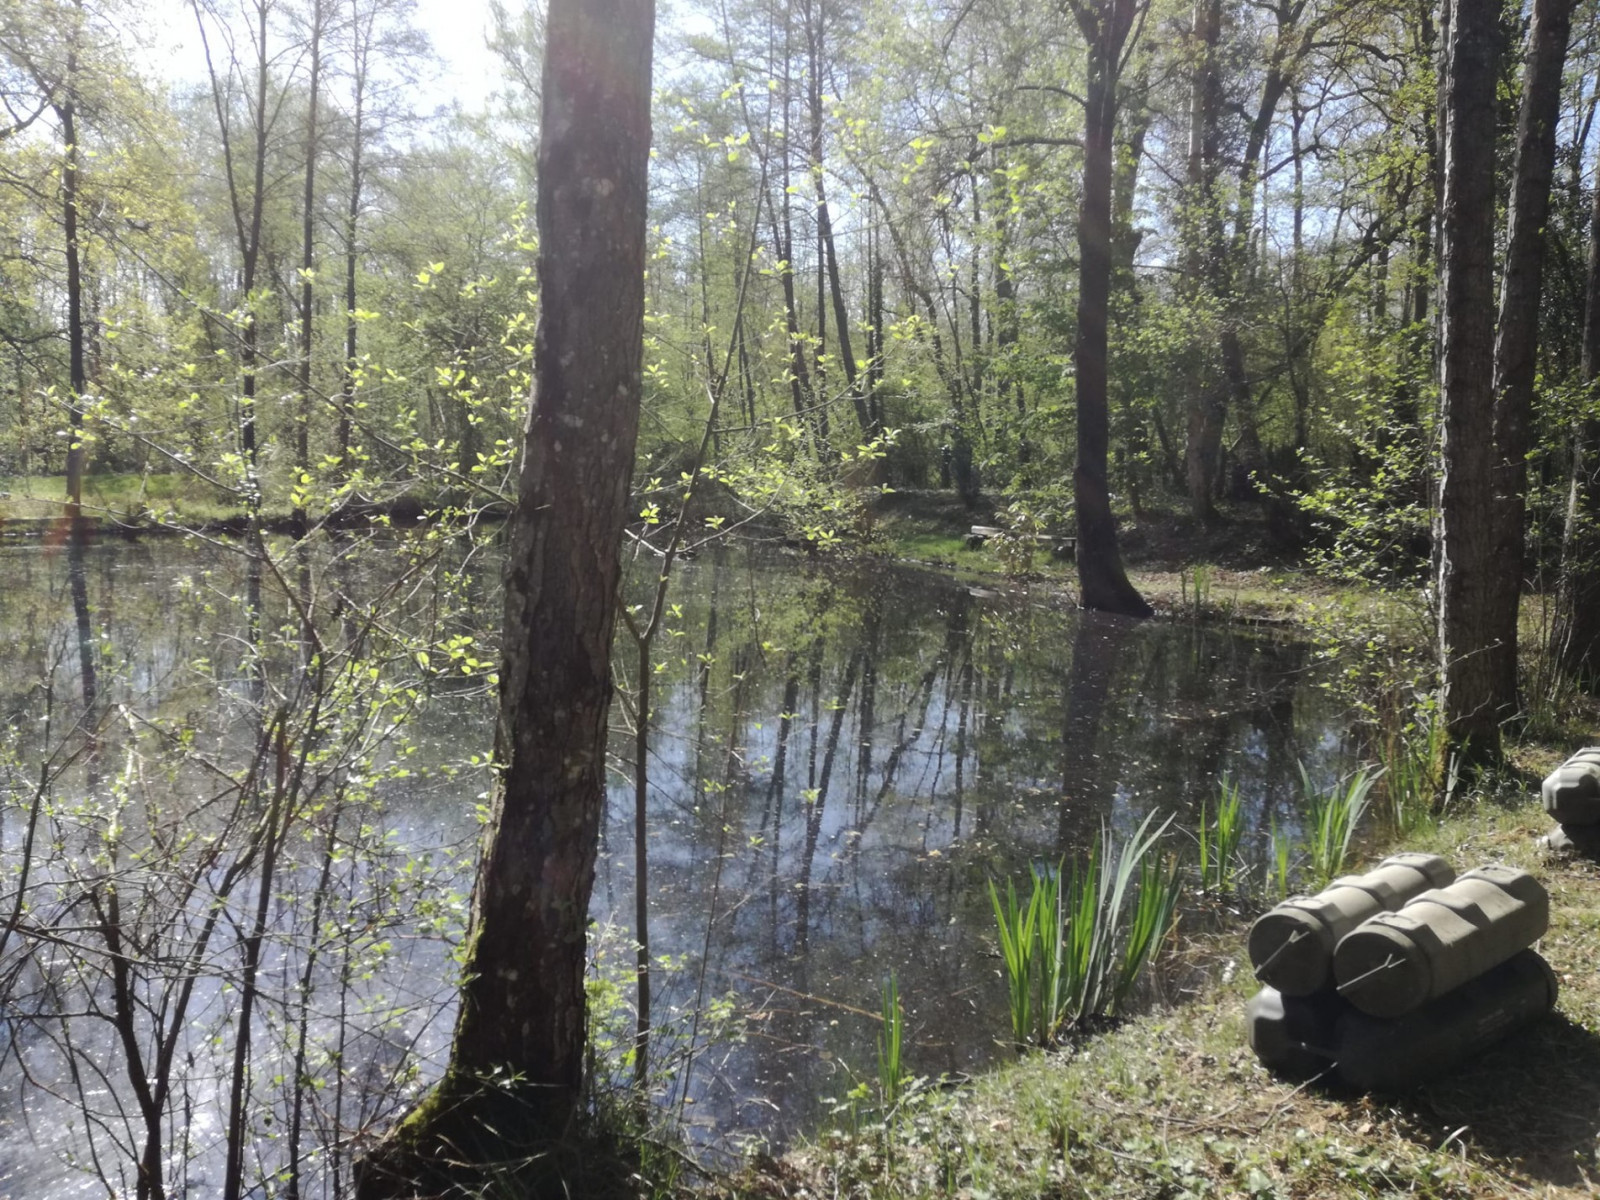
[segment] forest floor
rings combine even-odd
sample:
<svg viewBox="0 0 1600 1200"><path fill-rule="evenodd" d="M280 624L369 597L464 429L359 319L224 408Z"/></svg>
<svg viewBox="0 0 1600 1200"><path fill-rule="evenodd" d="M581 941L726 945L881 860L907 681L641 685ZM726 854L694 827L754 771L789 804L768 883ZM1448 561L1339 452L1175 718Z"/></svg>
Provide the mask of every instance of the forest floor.
<svg viewBox="0 0 1600 1200"><path fill-rule="evenodd" d="M1595 1196L1600 1187L1600 860L1549 855L1537 840L1553 827L1538 802L1538 780L1581 744L1600 743L1600 709L1573 700L1564 735L1514 748L1509 769L1404 840L1404 848L1443 853L1461 870L1493 861L1533 871L1551 892L1551 926L1538 946L1562 984L1556 1013L1518 1031L1459 1069L1406 1095L1379 1096L1277 1079L1259 1064L1247 1043L1244 1007L1255 987L1243 949L1249 920L1264 905L1209 896L1201 930L1183 936L1180 994L1156 1010L1051 1053L1036 1052L959 1086L928 1081L890 1116L822 1134L779 1159L765 1159L708 1189L723 1200L841 1200L848 1197L953 1197L969 1200L1051 1197L1249 1198ZM1265 532L1240 521L1198 533L1178 517L1141 528L1125 541L1131 574L1160 611L1316 624L1318 614L1392 601L1325 585L1255 541ZM983 518L914 500L883 513L878 531L900 554L978 576L1006 574L991 547L968 551L960 535ZM1030 567L1025 579L1071 587L1072 563ZM1371 839L1360 858L1367 862L1400 847L1393 837Z"/></svg>
<svg viewBox="0 0 1600 1200"><path fill-rule="evenodd" d="M1203 525L1184 513L1153 511L1134 521L1122 520L1118 538L1130 580L1161 615L1266 624L1323 626L1329 617L1348 612L1362 625L1415 623L1416 605L1391 591L1354 581L1334 582L1306 568L1303 552L1282 546L1258 505L1229 507L1218 522ZM1072 597L1077 589L1076 564L1069 558L1056 558L1045 545L989 540L977 546L968 545L971 528L1003 526L1007 518L994 501L982 500L969 508L950 492L906 491L887 494L874 509L871 532L877 543L893 556L978 580L1005 580L1018 585L1052 588ZM1051 529L1046 532L1070 534L1071 529Z"/></svg>

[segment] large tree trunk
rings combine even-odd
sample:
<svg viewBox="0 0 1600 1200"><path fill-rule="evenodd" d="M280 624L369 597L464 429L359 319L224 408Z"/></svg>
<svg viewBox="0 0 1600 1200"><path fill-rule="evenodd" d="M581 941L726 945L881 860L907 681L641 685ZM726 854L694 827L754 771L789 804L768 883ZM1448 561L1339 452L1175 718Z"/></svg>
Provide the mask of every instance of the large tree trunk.
<svg viewBox="0 0 1600 1200"><path fill-rule="evenodd" d="M542 1139L560 1137L577 1111L584 1058L586 931L604 794L611 643L621 572L619 554L637 434L641 381L653 0L552 0L548 14L538 181L540 315L535 356L535 398L525 435L518 504L509 529L493 813L475 890L460 1011L447 1079L366 1164L360 1193L367 1196L427 1194L451 1158L524 1155Z"/></svg>
<svg viewBox="0 0 1600 1200"><path fill-rule="evenodd" d="M1195 68L1190 83L1189 140L1182 234L1185 243L1183 268L1184 284L1191 303L1204 312L1204 298L1222 303L1221 275L1227 270L1216 187L1221 91L1215 60L1221 25L1220 0L1195 0L1192 12L1192 50ZM1185 480L1192 515L1199 521L1211 521L1217 516L1213 501L1226 409L1226 398L1203 333L1190 348L1186 406Z"/></svg>
<svg viewBox="0 0 1600 1200"><path fill-rule="evenodd" d="M1486 131L1494 129L1498 6L1493 0L1448 0L1442 87L1444 158L1441 233L1441 393L1442 471L1437 527L1441 704L1452 749L1470 763L1498 757L1501 697L1485 649L1492 637L1493 593L1506 565L1495 561L1494 512L1491 478L1493 464L1494 220L1494 146Z"/></svg>
<svg viewBox="0 0 1600 1200"><path fill-rule="evenodd" d="M1509 221L1508 244L1499 308L1494 364L1494 475L1495 560L1500 566L1489 600L1491 608L1485 666L1502 721L1516 713L1518 614L1523 579L1526 467L1536 371L1545 228L1554 166L1556 135L1573 0L1536 0L1528 35Z"/></svg>
<svg viewBox="0 0 1600 1200"><path fill-rule="evenodd" d="M1582 375L1590 390L1586 413L1575 422L1567 511L1563 538L1557 612L1552 628L1552 650L1564 670L1570 671L1591 688L1600 680L1600 420L1594 416L1594 385L1600 377L1600 187L1594 188L1582 342Z"/></svg>
<svg viewBox="0 0 1600 1200"><path fill-rule="evenodd" d="M1128 580L1122 563L1110 501L1108 475L1109 412L1108 385L1108 321L1111 275L1111 203L1117 76L1124 46L1138 6L1132 0L1110 0L1094 9L1074 8L1089 47L1082 200L1079 225L1079 288L1075 350L1077 449L1074 492L1078 536L1077 561L1083 607L1141 617L1152 615L1152 610Z"/></svg>

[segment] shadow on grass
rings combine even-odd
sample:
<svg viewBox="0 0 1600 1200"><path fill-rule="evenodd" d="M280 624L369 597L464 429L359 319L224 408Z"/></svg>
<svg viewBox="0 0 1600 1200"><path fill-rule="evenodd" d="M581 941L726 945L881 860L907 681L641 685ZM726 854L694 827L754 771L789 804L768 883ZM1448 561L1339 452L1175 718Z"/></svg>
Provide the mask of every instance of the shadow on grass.
<svg viewBox="0 0 1600 1200"><path fill-rule="evenodd" d="M1436 1147L1452 1136L1478 1154L1496 1159L1534 1179L1559 1186L1586 1187L1595 1169L1596 1136L1600 1134L1600 1037L1557 1012L1529 1026L1485 1051L1477 1060L1400 1100L1395 1106L1416 1140Z"/></svg>

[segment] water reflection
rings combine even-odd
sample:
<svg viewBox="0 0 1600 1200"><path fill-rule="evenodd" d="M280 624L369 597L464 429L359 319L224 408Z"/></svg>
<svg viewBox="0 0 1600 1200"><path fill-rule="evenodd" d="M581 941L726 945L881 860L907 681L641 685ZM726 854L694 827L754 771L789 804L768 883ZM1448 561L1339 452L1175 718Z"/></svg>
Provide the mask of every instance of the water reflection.
<svg viewBox="0 0 1600 1200"><path fill-rule="evenodd" d="M1298 761L1331 772L1343 757L1305 646L1285 639L1076 614L1044 600L974 593L937 578L887 567L800 574L792 565L757 561L742 565L741 587L729 588L730 563L705 563L681 581L683 650L666 669L677 684L662 688L652 810L655 944L684 962L662 985L677 1012L692 1013L704 995L728 994L747 1021L745 1041L709 1049L688 1090L709 1127L754 1130L779 1139L816 1121L821 1096L841 1097L861 1075L873 1073L879 985L894 970L909 1017L908 1060L917 1073L962 1072L993 1056L1006 1027L984 880L1024 873L1030 863L1080 853L1104 824L1126 833L1152 808L1192 818L1224 772L1246 782L1255 827L1293 823ZM601 868L601 896L625 897L631 838L619 793Z"/></svg>
<svg viewBox="0 0 1600 1200"><path fill-rule="evenodd" d="M1293 824L1300 762L1325 775L1344 764L1340 727L1305 645L1277 636L1081 615L1051 597L977 592L936 576L881 564L830 567L734 548L682 565L657 655L649 798L653 949L668 965L655 973L659 1091L712 1141L743 1133L779 1141L817 1122L823 1103L873 1072L879 985L894 970L908 1018L906 1060L915 1073L963 1072L996 1055L1007 1028L985 883L1080 851L1103 825L1126 832L1153 809L1191 821L1224 772L1242 784L1253 828ZM260 695L254 628L289 631L260 650L274 679L305 669L306 613L323 613L322 639L361 651L376 630L361 617L413 562L403 540L374 554L358 538L297 559L289 595L255 594L247 558L190 543L102 544L51 557L32 547L0 547L9 584L0 601L9 651L0 665L0 701L13 718L16 764L3 833L8 892L21 861L18 825L31 759L61 742L61 716L39 722L40 704L115 711L125 726L161 717L193 723L219 760L248 753L250 697ZM370 784L381 809L363 814L387 856L346 881L348 893L406 895L407 857L459 846L456 866L437 859L429 887L470 887L470 855L492 738L490 696L480 677L433 671L406 728L405 768ZM368 1098L415 1065L423 1078L440 1069L450 1027L449 960L436 913L423 928L399 929L407 951L377 958L357 988L335 955L314 972L293 945L263 967L325 998L356 992L381 1015L342 1044L348 1115L304 1136L335 1145L375 1111ZM594 901L600 972L620 985L606 1018L628 1044L633 858L631 735L621 727ZM466 572L466 553L428 550L457 584L416 598L400 615L443 636L471 636L485 660L499 608L492 575ZM83 1120L62 1119L49 1135L0 1112L0 1178L39 1178L37 1154L82 1156ZM311 868L275 901L274 920L303 940L321 922ZM0 1083L37 1106L16 1053L0 1069ZM307 846L334 846L343 827L311 823ZM631 653L616 658L619 686L630 686ZM630 585L642 600L654 573L642 568Z"/></svg>

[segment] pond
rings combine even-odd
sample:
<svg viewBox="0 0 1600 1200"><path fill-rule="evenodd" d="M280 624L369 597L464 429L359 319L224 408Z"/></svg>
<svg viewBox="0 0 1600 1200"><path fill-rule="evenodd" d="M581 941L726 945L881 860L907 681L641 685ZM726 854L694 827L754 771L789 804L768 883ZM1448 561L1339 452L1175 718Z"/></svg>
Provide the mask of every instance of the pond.
<svg viewBox="0 0 1600 1200"><path fill-rule="evenodd" d="M331 1195L353 1147L441 1068L454 1012L450 983L489 774L496 595L493 544L436 535L275 547L266 571L247 571L237 546L196 540L2 547L0 698L8 724L3 849L5 1060L0 1066L0 1194L66 1196L136 1188L139 1161L173 1194L209 1194L229 1171L249 1182L294 1173L302 1195ZM1134 623L1079 613L1051 592L973 586L886 562L835 564L732 545L680 566L655 660L649 807L656 1092L708 1150L755 1138L774 1147L811 1128L875 1068L880 988L893 973L906 1014L906 1061L913 1074L961 1076L1006 1053L1008 1020L986 884L1082 854L1102 827L1125 836L1150 812L1177 817L1167 837L1177 852L1224 775L1242 786L1250 850L1262 861L1267 828L1296 828L1301 766L1326 781L1350 765L1349 726L1311 646L1281 634L1174 621ZM625 702L617 710L612 785L594 895L595 1003L602 1047L625 1045L631 1023L633 871L632 717ZM643 601L656 563L636 563L629 594ZM623 693L636 668L623 633L616 666Z"/></svg>

